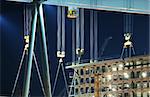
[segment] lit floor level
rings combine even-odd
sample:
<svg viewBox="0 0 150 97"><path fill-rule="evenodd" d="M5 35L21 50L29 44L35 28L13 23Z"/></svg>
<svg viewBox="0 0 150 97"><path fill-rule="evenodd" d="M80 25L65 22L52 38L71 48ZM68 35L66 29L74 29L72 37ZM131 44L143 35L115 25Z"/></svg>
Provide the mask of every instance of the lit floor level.
<svg viewBox="0 0 150 97"><path fill-rule="evenodd" d="M70 86L69 88L70 92L70 96L68 97L150 97L150 56L148 55L144 55L146 56L137 56L129 58L121 59L115 59L97 62L89 63L85 63L81 64L71 65L65 68L70 68L74 69L75 72L71 72L70 75Z"/></svg>

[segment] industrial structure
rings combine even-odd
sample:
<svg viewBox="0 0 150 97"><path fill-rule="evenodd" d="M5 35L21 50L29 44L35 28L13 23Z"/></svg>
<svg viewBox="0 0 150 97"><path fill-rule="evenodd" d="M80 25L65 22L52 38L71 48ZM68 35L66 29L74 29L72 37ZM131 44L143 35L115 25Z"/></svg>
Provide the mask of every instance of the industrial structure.
<svg viewBox="0 0 150 97"><path fill-rule="evenodd" d="M72 73L70 74L70 78L71 80L69 88L70 88L70 93L69 97L150 97L150 56L136 56L134 57L122 59L117 59L105 60L97 62L91 63L85 63L73 65L69 65L66 67L67 69L71 68L74 69L75 73L74 74Z"/></svg>
<svg viewBox="0 0 150 97"><path fill-rule="evenodd" d="M48 1L40 0L7 0L9 1L26 2L25 6L24 19L25 26L24 27L25 46L24 50L17 75L11 96L14 96L14 94L23 60L25 55L27 55L27 70L25 76L25 80L23 92L22 97L28 97L30 88L30 84L32 64L32 60L34 60L36 67L38 75L44 96L48 97L52 97L54 93L60 68L62 67L63 76L65 81L66 92L68 97L150 97L150 55L140 56L132 56L135 55L134 45L131 37L133 33L133 13L142 14L150 14L149 4L150 2L149 0L87 0L46 0ZM99 60L99 56L101 58L106 44L111 37L107 38L105 43L100 56L98 54L98 10L101 10L125 12L124 17L124 32L119 33L124 33L125 41L123 47L122 52L119 59ZM57 52L56 54L59 61L54 84L54 87L51 87L49 67L47 49L45 29L44 23L43 8L43 4L53 5L57 5ZM67 13L67 17L72 19L72 63L65 67L64 59L67 52L65 48L65 19L66 19L65 15ZM82 57L85 51L85 41L84 10L86 8L91 9L90 12L90 56L89 60L85 63L82 62ZM38 16L41 32L41 38L43 51L43 55L42 57L44 61L43 70L41 75L37 64L36 56L34 50L37 25ZM67 82L65 69L74 69L70 76L70 80L71 81ZM27 6L29 2L34 6ZM68 12L65 11L66 6L68 7ZM31 9L34 9L34 13L31 13Z"/></svg>

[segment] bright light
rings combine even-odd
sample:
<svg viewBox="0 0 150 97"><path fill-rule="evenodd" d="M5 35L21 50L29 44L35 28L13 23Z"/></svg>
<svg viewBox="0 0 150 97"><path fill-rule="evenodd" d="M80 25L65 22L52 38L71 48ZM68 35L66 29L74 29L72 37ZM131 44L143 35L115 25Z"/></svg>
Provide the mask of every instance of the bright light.
<svg viewBox="0 0 150 97"><path fill-rule="evenodd" d="M124 77L127 78L129 78L129 74L128 73L124 73Z"/></svg>
<svg viewBox="0 0 150 97"><path fill-rule="evenodd" d="M119 64L119 67L122 68L123 66L123 64Z"/></svg>
<svg viewBox="0 0 150 97"><path fill-rule="evenodd" d="M129 62L128 62L124 65L128 66L129 64Z"/></svg>
<svg viewBox="0 0 150 97"><path fill-rule="evenodd" d="M142 74L142 78L143 76L145 78L147 75L146 71L145 73L144 71Z"/></svg>
<svg viewBox="0 0 150 97"><path fill-rule="evenodd" d="M111 94L108 94L108 97L115 97Z"/></svg>
<svg viewBox="0 0 150 97"><path fill-rule="evenodd" d="M112 89L112 85L109 85L109 89Z"/></svg>
<svg viewBox="0 0 150 97"><path fill-rule="evenodd" d="M112 88L112 91L116 91L116 88Z"/></svg>
<svg viewBox="0 0 150 97"><path fill-rule="evenodd" d="M112 79L111 75L107 75L107 79L110 80Z"/></svg>
<svg viewBox="0 0 150 97"><path fill-rule="evenodd" d="M112 68L112 71L117 71L117 69L114 65Z"/></svg>
<svg viewBox="0 0 150 97"><path fill-rule="evenodd" d="M141 61L136 61L137 66L138 65L141 64Z"/></svg>

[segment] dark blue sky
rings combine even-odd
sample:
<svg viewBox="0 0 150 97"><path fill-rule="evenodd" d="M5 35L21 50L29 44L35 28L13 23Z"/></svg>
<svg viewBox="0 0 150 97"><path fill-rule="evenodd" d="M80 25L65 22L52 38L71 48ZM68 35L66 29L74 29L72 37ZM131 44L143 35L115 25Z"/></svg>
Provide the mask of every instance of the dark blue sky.
<svg viewBox="0 0 150 97"><path fill-rule="evenodd" d="M0 60L1 58L0 65L0 80L1 82L0 95L10 95L12 90L17 71L21 57L23 49L24 42L23 41L23 4L19 3L1 2L0 24L0 44L1 42L0 48L1 52L0 53ZM100 54L100 50L102 45L107 37L111 36L112 40L107 45L103 56L107 57L114 56L119 56L121 53L122 48L123 44L123 13L116 12L100 11L98 13L98 24L99 22L98 29L99 43L98 50L99 50L98 54ZM48 47L48 52L51 72L51 76L52 82L53 83L55 71L58 64L56 56L56 34L57 30L56 13L56 6L44 6L44 13L46 24L45 22L46 27L46 31ZM144 15L134 14L134 22L133 39L135 50L137 55L148 54L149 46L149 17L148 15ZM71 20L66 18L66 56L65 61L70 63L71 59ZM32 96L42 96L40 86L34 66L33 65L33 70L31 82L31 87L30 91ZM86 40L85 47L85 55L82 57L85 59L89 59L89 40L90 42L89 35L89 10L85 10L85 42ZM57 92L54 94L58 96L59 92L62 91L64 82L60 80L62 80L62 76L60 74L59 84L58 82ZM21 90L21 84L23 80L23 79L22 75L18 83L20 83L17 88ZM38 55L38 59L40 60L39 53L40 52L39 48L36 48L36 54ZM38 40L36 43L38 44Z"/></svg>

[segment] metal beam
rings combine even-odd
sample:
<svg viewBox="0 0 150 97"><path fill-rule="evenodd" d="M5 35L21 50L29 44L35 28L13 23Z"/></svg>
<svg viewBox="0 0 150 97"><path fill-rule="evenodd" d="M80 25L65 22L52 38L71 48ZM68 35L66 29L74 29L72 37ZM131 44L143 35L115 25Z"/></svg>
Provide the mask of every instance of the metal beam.
<svg viewBox="0 0 150 97"><path fill-rule="evenodd" d="M33 53L35 40L36 26L37 20L38 10L37 12L37 7L35 4L35 11L34 18L33 22L32 29L31 37L29 45L29 51L28 60L27 71L25 79L26 79L23 93L23 97L28 97L30 84L31 72L32 67Z"/></svg>
<svg viewBox="0 0 150 97"><path fill-rule="evenodd" d="M76 6L80 8L86 8L93 9L102 10L113 11L126 12L133 13L146 14L150 14L150 10L149 3L150 5L150 0L48 0L43 3L45 4L53 5L68 6Z"/></svg>
<svg viewBox="0 0 150 97"><path fill-rule="evenodd" d="M86 8L90 9L105 10L110 11L125 12L131 13L146 14L150 14L150 9L149 4L150 6L150 0L49 0L42 2L45 4L51 5L66 6L76 6L80 8ZM7 0L10 1L25 2L33 2L33 0Z"/></svg>

